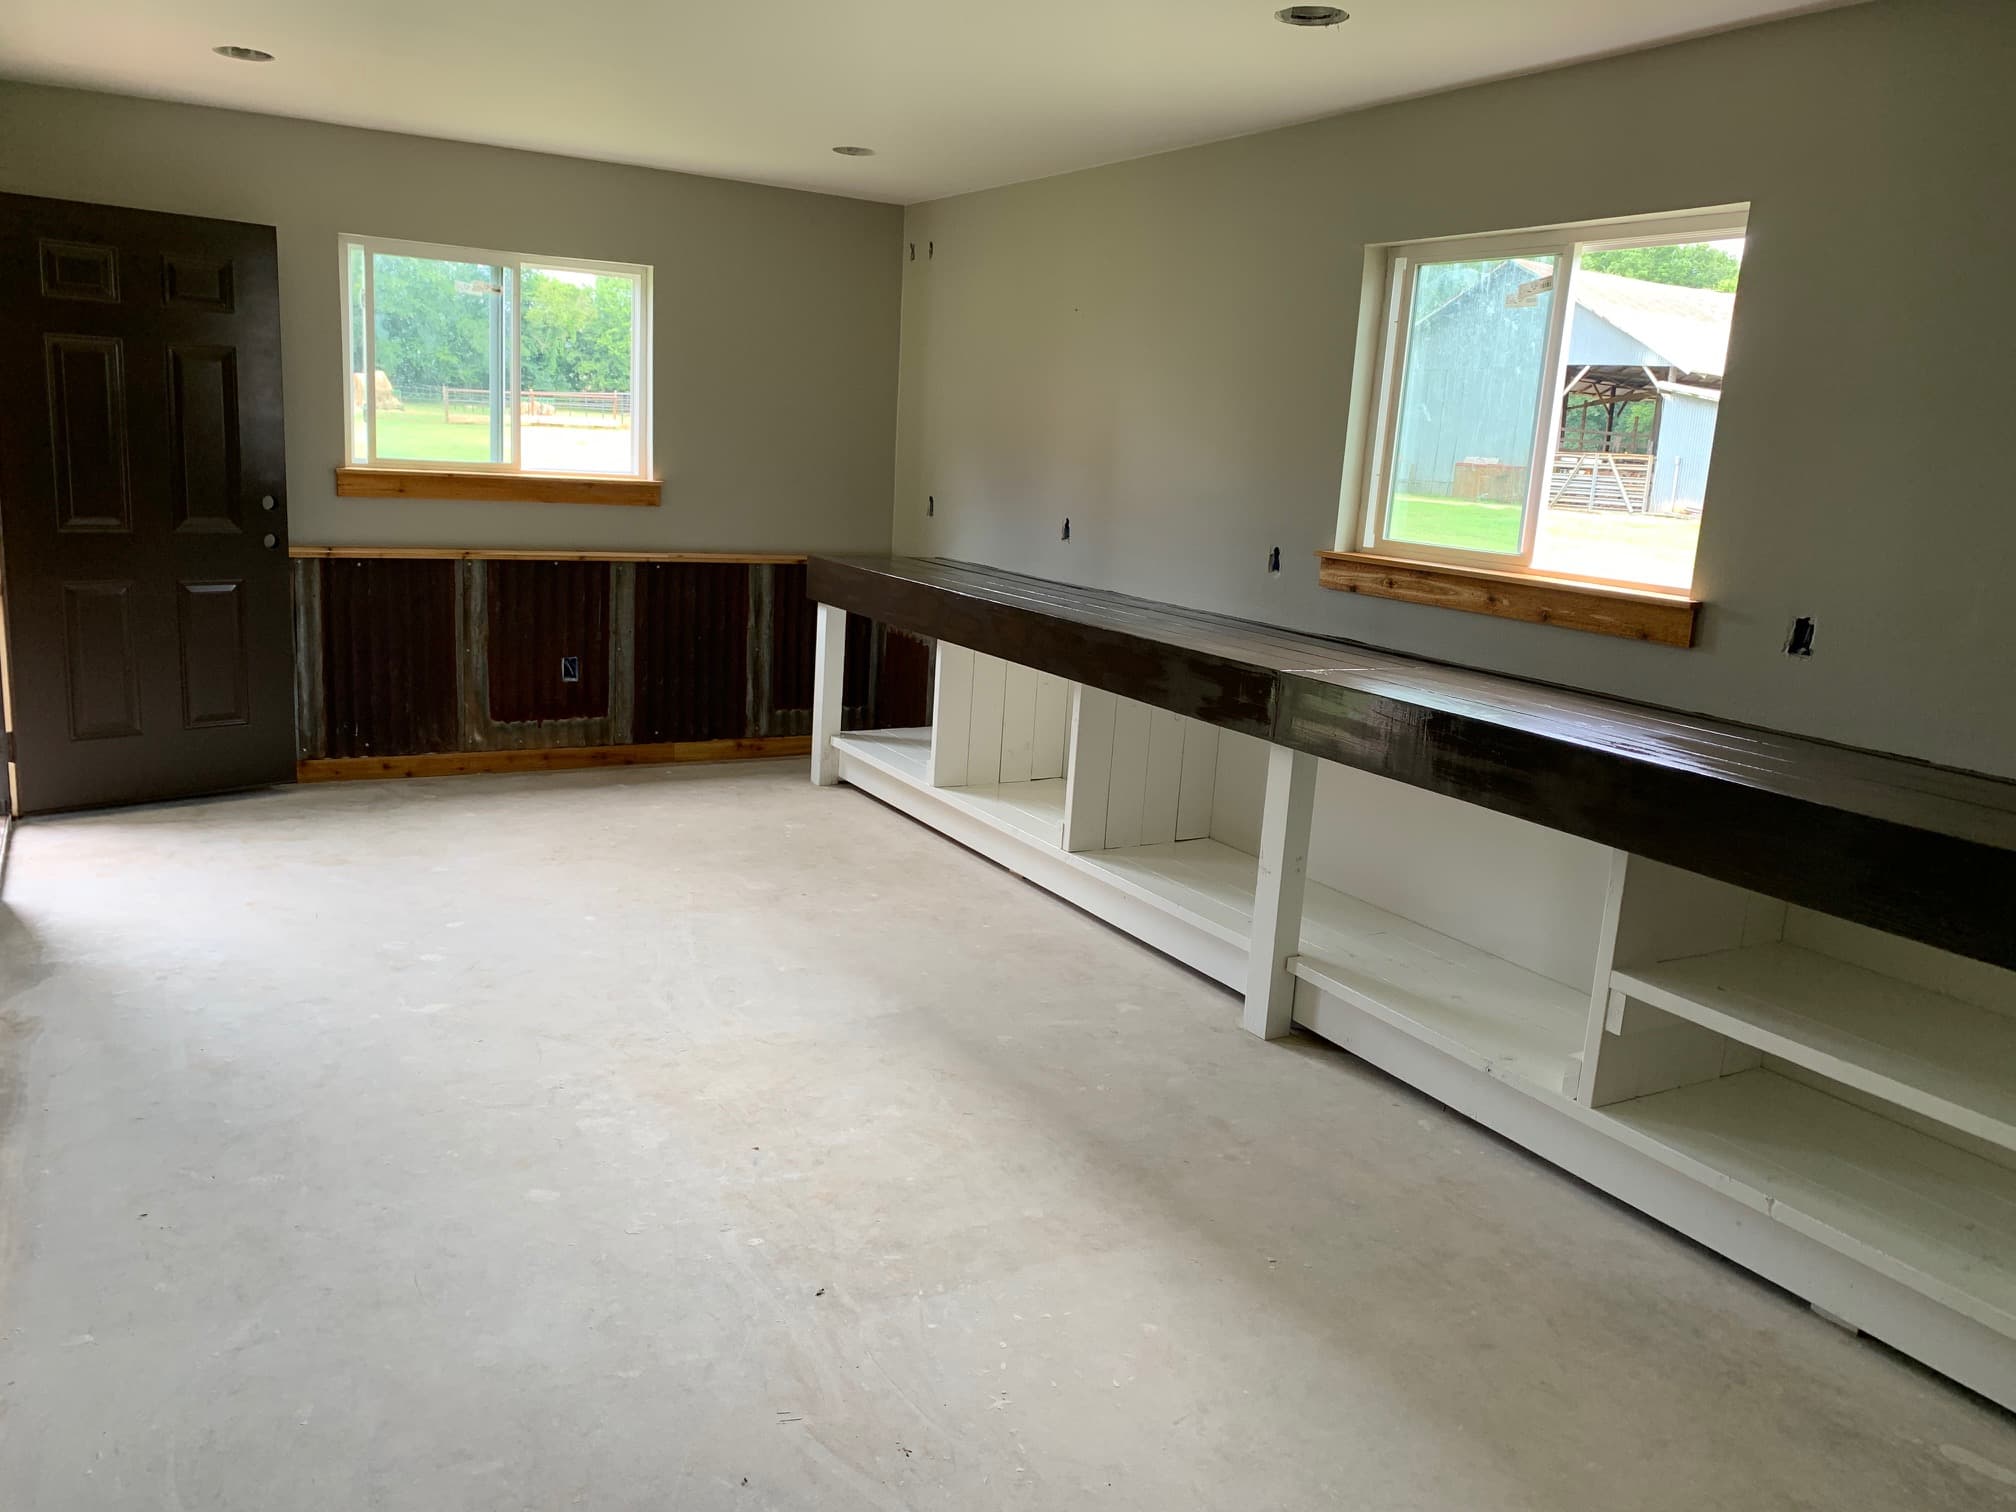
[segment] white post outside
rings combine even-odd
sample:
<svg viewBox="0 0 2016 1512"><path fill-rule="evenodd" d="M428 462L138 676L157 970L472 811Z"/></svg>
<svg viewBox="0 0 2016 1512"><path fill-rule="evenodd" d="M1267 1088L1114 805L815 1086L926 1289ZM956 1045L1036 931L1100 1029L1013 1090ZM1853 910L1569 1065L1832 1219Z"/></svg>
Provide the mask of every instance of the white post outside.
<svg viewBox="0 0 2016 1512"><path fill-rule="evenodd" d="M821 603L817 610L812 722L811 777L814 785L829 786L838 783L838 761L831 741L841 731L847 614L843 609Z"/></svg>
<svg viewBox="0 0 2016 1512"><path fill-rule="evenodd" d="M1286 963L1299 952L1309 842L1317 768L1315 757L1271 744L1261 830L1258 873L1249 950L1248 983L1242 1021L1247 1030L1268 1039L1282 1037L1291 1029L1295 982Z"/></svg>

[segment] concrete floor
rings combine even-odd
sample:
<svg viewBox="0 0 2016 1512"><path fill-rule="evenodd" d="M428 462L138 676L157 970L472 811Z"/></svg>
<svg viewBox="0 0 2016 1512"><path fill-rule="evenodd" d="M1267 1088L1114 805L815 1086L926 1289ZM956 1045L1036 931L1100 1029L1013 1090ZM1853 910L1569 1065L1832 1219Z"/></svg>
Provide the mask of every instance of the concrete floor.
<svg viewBox="0 0 2016 1512"><path fill-rule="evenodd" d="M0 918L0 1505L9 1512L795 1508L1684 1509L2016 1507L2016 1422L1325 1046L1246 1037L1231 996L861 795L810 788L799 764L330 786L20 826Z"/></svg>

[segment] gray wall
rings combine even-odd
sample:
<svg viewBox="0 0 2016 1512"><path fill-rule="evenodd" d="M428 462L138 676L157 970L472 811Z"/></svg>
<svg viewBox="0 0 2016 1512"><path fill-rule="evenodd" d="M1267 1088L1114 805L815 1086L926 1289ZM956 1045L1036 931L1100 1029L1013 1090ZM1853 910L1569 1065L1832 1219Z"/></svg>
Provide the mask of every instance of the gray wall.
<svg viewBox="0 0 2016 1512"><path fill-rule="evenodd" d="M895 530L899 549L959 557L1391 645L1417 652L2016 776L2016 641L2005 606L2016 528L2002 444L2010 401L2011 248L2016 246L2016 4L1881 2L1097 170L913 207L907 221L919 260L905 266ZM1681 651L1320 590L1309 552L1334 540L1367 243L1744 202L1754 206L1695 582L1706 603L1699 646ZM1790 660L1779 647L1795 613L1817 618L1816 656ZM1592 132L1617 172L1573 166ZM1285 571L1263 571L1275 544Z"/></svg>
<svg viewBox="0 0 2016 1512"><path fill-rule="evenodd" d="M275 224L281 264L291 531L295 542L624 548L885 550L889 540L901 211L889 206L726 181L106 95L0 83L0 190ZM337 239L340 232L650 264L656 272L654 451L665 489L660 509L336 499L332 482L343 448L343 379Z"/></svg>

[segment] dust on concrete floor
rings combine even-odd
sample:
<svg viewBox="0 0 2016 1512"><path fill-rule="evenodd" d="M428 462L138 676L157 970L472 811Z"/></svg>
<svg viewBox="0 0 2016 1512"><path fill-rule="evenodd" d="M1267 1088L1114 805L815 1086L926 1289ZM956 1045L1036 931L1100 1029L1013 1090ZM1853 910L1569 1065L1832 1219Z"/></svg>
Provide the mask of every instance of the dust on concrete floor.
<svg viewBox="0 0 2016 1512"><path fill-rule="evenodd" d="M569 1508L908 1508L1961 1509L2016 1504L2013 1421L1324 1045L1245 1036L1232 996L854 791L813 789L795 764L328 786L20 826L0 927L7 1125L0 1149L0 1501L12 1512Z"/></svg>

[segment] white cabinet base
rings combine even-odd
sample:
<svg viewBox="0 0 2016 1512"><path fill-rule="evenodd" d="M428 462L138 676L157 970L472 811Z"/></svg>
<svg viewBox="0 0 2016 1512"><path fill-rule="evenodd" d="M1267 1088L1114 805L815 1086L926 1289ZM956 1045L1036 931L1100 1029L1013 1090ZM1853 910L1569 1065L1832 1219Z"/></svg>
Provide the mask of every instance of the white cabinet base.
<svg viewBox="0 0 2016 1512"><path fill-rule="evenodd" d="M1280 952L1285 987L1247 1003L1292 1004L1292 1021L1389 1072L1563 1169L1804 1298L1824 1317L1882 1340L2006 1407L2016 1409L2016 1173L2000 1150L1954 1148L1930 1130L1808 1087L1726 1034L1737 1028L1784 1037L1779 1024L1697 992L1701 1005L1676 995L1690 980L1678 967L1617 976L1642 996L1612 989L1607 957L1620 946L1715 950L1782 927L1783 909L1743 897L1697 896L1694 884L1641 865L1637 901L1626 908L1621 863L1610 900L1599 989L1576 988L1312 880L1270 912L1259 858L1214 837L1074 852L1070 836L1115 806L1078 771L1032 780L935 787L931 730L857 732L828 738L834 774L1160 951L1245 994L1254 939ZM1294 868L1294 830L1308 831L1306 803L1283 802L1273 836L1284 871ZM1675 1058L1702 1034L1717 1054L1703 1070L1681 1068ZM1251 1027L1276 1033L1287 1027L1268 1010ZM1912 1080L1943 1092L1960 1073ZM1277 785L1284 800L1298 797L1290 768Z"/></svg>

